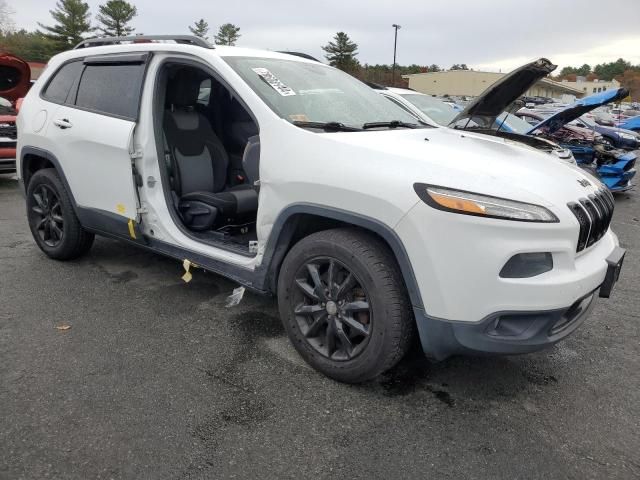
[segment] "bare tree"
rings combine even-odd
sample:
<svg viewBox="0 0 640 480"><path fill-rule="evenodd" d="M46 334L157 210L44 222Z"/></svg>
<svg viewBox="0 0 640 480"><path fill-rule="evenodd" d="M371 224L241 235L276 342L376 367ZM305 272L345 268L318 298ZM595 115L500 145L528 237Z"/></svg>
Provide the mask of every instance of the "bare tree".
<svg viewBox="0 0 640 480"><path fill-rule="evenodd" d="M0 33L9 33L15 31L15 24L13 18L15 12L6 0L0 0Z"/></svg>

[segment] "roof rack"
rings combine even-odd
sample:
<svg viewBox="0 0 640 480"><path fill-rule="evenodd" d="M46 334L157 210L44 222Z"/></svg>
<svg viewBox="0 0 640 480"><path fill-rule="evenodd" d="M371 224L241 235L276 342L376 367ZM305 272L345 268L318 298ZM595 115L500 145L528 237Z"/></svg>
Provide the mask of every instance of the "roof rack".
<svg viewBox="0 0 640 480"><path fill-rule="evenodd" d="M198 46L210 49L215 48L205 40L197 36L185 35L136 35L134 36L110 37L97 37L84 40L74 47L74 49L88 48L89 47L110 45L126 43L146 43L166 41L172 41L178 44L184 44Z"/></svg>

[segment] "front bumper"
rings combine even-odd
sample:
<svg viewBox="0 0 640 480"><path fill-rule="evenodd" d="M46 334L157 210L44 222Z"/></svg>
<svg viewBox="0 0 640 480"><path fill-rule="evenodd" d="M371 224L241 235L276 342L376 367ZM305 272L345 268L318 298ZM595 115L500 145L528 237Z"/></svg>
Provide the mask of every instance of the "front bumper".
<svg viewBox="0 0 640 480"><path fill-rule="evenodd" d="M14 158L0 158L0 174L11 173L17 172L16 171L16 159Z"/></svg>
<svg viewBox="0 0 640 480"><path fill-rule="evenodd" d="M425 314L424 310L414 309L423 350L427 356L436 360L442 360L452 355L461 354L520 354L534 352L548 347L560 341L572 333L589 315L593 308L598 292L596 290L579 299L567 308L535 312L502 312L490 315L479 323L450 322L432 318Z"/></svg>
<svg viewBox="0 0 640 480"><path fill-rule="evenodd" d="M555 211L560 219L559 223L541 224L504 221L436 211L425 204L417 204L395 228L403 242L413 269L422 304L413 304L423 348L429 356L440 359L456 353L473 352L502 353L524 353L534 351L555 343L570 334L588 315L600 288L606 281L610 257L619 250L618 238L610 230L596 243L576 255L579 225L568 209ZM549 252L553 259L553 270L528 278L504 278L500 276L501 269L514 255L531 252Z"/></svg>
<svg viewBox="0 0 640 480"><path fill-rule="evenodd" d="M423 308L429 317L451 321L477 323L497 312L546 311L566 308L600 286L604 281L607 268L607 258L618 246L618 239L610 229L597 243L576 255L579 224L568 208L553 211L560 219L560 223L542 224L489 219L438 211L421 202L407 213L396 227L396 231L401 238L413 269L421 301L416 307ZM550 252L553 258L553 270L528 278L504 278L500 276L501 269L514 255L532 252Z"/></svg>
<svg viewBox="0 0 640 480"><path fill-rule="evenodd" d="M612 290L619 277L625 254L624 248L616 247L606 260L608 265L604 281L600 287L577 300L567 308L535 312L501 312L490 315L478 323L450 322L432 318L426 315L424 310L416 309L416 319L423 349L428 356L436 360L442 360L454 354L517 354L528 353L549 347L569 336L591 313L597 297L609 298Z"/></svg>

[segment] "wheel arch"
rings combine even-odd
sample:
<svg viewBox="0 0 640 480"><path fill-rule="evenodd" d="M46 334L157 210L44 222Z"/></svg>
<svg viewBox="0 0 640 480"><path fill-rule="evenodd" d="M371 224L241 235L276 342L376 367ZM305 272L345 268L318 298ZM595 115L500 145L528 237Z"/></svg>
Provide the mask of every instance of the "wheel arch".
<svg viewBox="0 0 640 480"><path fill-rule="evenodd" d="M402 277L413 307L423 308L423 304L415 275L406 250L400 238L392 228L376 219L348 211L310 204L296 204L288 207L280 213L273 225L265 251L266 264L264 268L266 273L265 284L266 290L275 293L281 265L287 253L296 243L310 234L320 231L335 228L358 228L382 240L392 253L400 269Z"/></svg>
<svg viewBox="0 0 640 480"><path fill-rule="evenodd" d="M21 148L20 157L20 181L22 189L25 192L31 178L38 170L49 168L55 169L58 175L69 195L71 199L74 210L77 214L77 206L73 192L70 187L67 180L61 165L57 157L47 150L29 146L25 146Z"/></svg>

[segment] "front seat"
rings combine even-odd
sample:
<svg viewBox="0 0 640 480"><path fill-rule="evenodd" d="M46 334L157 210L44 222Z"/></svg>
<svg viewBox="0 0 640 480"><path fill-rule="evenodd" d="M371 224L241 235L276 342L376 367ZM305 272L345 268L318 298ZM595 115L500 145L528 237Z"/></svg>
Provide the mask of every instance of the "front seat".
<svg viewBox="0 0 640 480"><path fill-rule="evenodd" d="M203 79L197 71L185 68L178 71L173 79L169 82L167 94L168 105L164 116L163 127L170 180L176 206L186 226L194 230L206 230L234 219L248 217L258 211L258 195L251 185L240 185L230 188L226 187L229 158L222 143L215 134L207 118L196 110L200 84Z"/></svg>

